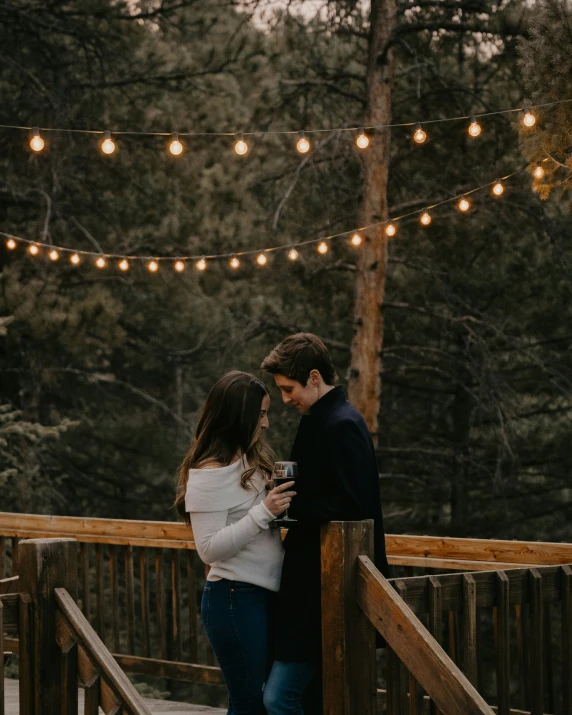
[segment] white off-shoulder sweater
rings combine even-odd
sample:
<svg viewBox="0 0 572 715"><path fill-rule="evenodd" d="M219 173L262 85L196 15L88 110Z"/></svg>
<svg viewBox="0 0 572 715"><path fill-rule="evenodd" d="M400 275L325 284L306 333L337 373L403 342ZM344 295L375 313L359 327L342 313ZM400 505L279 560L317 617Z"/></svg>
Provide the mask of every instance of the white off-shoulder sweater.
<svg viewBox="0 0 572 715"><path fill-rule="evenodd" d="M283 554L283 549L279 529L270 529L269 524L276 518L262 502L266 495L264 478L260 472L255 473L249 490L243 489L240 484L241 475L247 467L242 459L226 467L195 469L190 469L185 499L185 506L190 515L196 548L201 560L211 566L208 577L210 581L224 579L247 582L275 592L279 591Z"/></svg>

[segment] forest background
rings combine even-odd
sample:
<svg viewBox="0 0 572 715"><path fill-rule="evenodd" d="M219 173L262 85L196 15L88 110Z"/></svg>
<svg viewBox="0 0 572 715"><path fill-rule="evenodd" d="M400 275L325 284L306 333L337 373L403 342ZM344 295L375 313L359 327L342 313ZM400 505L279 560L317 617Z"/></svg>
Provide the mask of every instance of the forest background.
<svg viewBox="0 0 572 715"><path fill-rule="evenodd" d="M390 215L419 209L524 168L498 200L487 191L476 194L470 215L460 215L452 203L435 212L430 227L420 227L417 216L402 222L389 248L378 443L380 480L387 532L572 541L572 442L570 438L572 225L563 174L532 190L529 166L557 149L565 172L572 113L566 106L543 112L535 132L524 135L516 113L486 117L480 138L469 139L466 121L428 125L429 140L422 146L413 145L410 128L392 130L389 193ZM327 341L343 385L347 382L352 334L357 249L338 239L325 257L305 248L295 264L278 251L265 269L245 260L236 272L225 262L211 262L204 274L190 268L180 275L165 267L154 276L141 266L127 273L30 257L0 248L0 510L139 519L173 519L174 474L187 448L197 414L213 381L230 368L257 372L262 358L285 334L312 331ZM15 0L0 3L0 124L152 131L239 131L357 126L363 122L368 33L368 8L356 2L288 3L66 1ZM234 155L231 138L193 137L179 159L168 155L164 138L120 136L116 154L103 157L93 136L50 132L42 155L30 153L27 132L0 128L0 231L79 249L146 255L172 255L229 252L291 243L355 228L362 187L360 156L351 133L334 132L315 137L312 153L302 158L294 151L294 136L256 137L246 158ZM522 106L524 102L566 99L566 78L572 76L572 15L569 2L529 3L480 0L399 2L392 115L395 123L450 117ZM266 379L273 397L268 438L277 455L286 459L298 420Z"/></svg>

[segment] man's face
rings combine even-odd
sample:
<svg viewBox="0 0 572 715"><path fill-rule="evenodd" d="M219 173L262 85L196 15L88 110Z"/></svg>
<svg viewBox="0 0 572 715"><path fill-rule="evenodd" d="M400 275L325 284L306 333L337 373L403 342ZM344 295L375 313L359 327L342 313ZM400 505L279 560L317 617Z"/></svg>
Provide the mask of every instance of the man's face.
<svg viewBox="0 0 572 715"><path fill-rule="evenodd" d="M284 404L291 405L301 414L307 414L312 406L319 398L319 390L318 386L314 385L311 377L307 380L307 385L303 386L300 382L288 378L280 374L274 374L275 382L281 393Z"/></svg>

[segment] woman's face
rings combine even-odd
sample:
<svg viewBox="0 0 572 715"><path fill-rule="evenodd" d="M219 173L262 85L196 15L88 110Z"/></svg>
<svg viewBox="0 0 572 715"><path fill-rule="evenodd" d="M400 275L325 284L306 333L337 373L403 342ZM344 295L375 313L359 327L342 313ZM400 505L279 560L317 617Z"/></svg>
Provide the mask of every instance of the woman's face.
<svg viewBox="0 0 572 715"><path fill-rule="evenodd" d="M260 437L263 430L267 429L269 425L268 413L270 408L270 398L267 394L263 399L261 405L260 415L258 425L254 436L251 444L255 444Z"/></svg>

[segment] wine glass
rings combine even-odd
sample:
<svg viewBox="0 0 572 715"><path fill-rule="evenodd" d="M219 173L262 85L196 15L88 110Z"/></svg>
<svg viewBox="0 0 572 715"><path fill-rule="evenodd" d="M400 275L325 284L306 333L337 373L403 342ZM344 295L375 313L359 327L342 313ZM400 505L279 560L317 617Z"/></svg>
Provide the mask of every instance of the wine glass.
<svg viewBox="0 0 572 715"><path fill-rule="evenodd" d="M297 480L298 474L298 466L296 462L286 461L279 461L274 464L273 478L274 488L283 485L284 483ZM288 510L286 509L277 521L289 523L295 522L298 520L288 517ZM295 488L294 484L291 488Z"/></svg>

